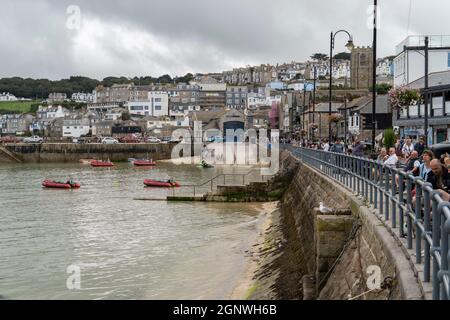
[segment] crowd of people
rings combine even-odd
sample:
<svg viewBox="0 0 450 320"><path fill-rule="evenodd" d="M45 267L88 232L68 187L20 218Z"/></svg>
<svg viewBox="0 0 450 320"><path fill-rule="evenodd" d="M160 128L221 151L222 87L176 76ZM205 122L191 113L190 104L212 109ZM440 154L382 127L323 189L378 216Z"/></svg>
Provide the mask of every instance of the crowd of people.
<svg viewBox="0 0 450 320"><path fill-rule="evenodd" d="M437 159L432 151L426 149L424 138L420 138L415 141L410 137L396 140L395 146L387 149L383 148L379 149L377 161L389 168L400 168L416 177L419 177L426 182L431 184L433 189L436 190L444 201L450 201L450 155L446 154ZM327 140L323 140L317 143L312 143L305 140L299 141L291 140L282 142L298 146L330 152L345 154L361 157L365 157L366 142L354 138L353 142L347 144L337 138L332 144ZM398 177L396 177L396 182L398 186ZM413 189L413 194L415 197L415 192Z"/></svg>

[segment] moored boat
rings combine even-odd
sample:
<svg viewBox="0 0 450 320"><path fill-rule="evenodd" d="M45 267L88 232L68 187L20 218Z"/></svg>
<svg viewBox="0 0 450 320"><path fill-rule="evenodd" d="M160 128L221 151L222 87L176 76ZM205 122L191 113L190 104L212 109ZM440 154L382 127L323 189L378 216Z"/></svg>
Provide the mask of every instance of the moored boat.
<svg viewBox="0 0 450 320"><path fill-rule="evenodd" d="M144 180L144 184L149 187L156 187L169 188L180 187L180 185L178 182L172 181L161 181L149 179L145 179L147 180Z"/></svg>
<svg viewBox="0 0 450 320"><path fill-rule="evenodd" d="M133 164L136 166L156 166L156 162L155 162L151 160L148 160L145 159L141 160L137 160L133 161Z"/></svg>
<svg viewBox="0 0 450 320"><path fill-rule="evenodd" d="M91 161L91 163L90 163L92 167L113 167L114 165L115 164L109 161L103 161L93 160L95 161Z"/></svg>
<svg viewBox="0 0 450 320"><path fill-rule="evenodd" d="M82 164L88 165L91 164L92 161L97 161L94 159L81 159L78 161Z"/></svg>
<svg viewBox="0 0 450 320"><path fill-rule="evenodd" d="M72 185L69 181L67 182L59 182L47 180L46 180L42 182L42 186L46 188L63 189L77 189L81 187L82 186L78 183L72 183Z"/></svg>

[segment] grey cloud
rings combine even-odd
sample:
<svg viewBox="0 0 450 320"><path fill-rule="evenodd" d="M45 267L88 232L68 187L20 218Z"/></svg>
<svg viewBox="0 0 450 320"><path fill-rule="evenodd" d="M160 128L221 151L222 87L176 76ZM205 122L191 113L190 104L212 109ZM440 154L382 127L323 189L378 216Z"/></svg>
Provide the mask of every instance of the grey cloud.
<svg viewBox="0 0 450 320"><path fill-rule="evenodd" d="M357 45L371 46L372 32L366 25L368 19L367 8L372 4L372 0L324 0L320 1L294 0L269 1L265 0L187 0L145 1L67 0L61 1L39 0L0 0L3 16L0 22L0 38L7 43L0 52L0 76L22 76L59 78L74 75L83 75L100 78L110 75L158 75L164 73L179 75L189 72L213 72L248 64L273 63L307 59L313 52L329 52L329 34L331 30L346 29L353 33ZM379 56L394 54L395 47L407 34L409 0L380 0L382 27L379 34ZM410 32L440 34L449 29L450 25L446 17L450 4L437 0L420 1L412 0L413 6ZM81 8L83 21L97 21L107 28L103 36L96 35L94 47L76 42L77 33L65 28L67 6L75 4ZM134 41L138 34L146 41L153 38L157 43L137 45ZM337 38L336 51L343 51L346 38ZM113 26L121 26L128 32L125 36L118 31L108 30ZM129 40L133 45L127 47Z"/></svg>

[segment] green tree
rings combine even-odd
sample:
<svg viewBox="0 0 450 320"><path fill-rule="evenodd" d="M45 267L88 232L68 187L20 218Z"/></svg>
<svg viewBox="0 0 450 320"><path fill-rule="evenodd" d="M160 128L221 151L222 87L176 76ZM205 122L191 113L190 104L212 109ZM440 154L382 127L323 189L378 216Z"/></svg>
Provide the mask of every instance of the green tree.
<svg viewBox="0 0 450 320"><path fill-rule="evenodd" d="M125 112L123 112L122 115L122 121L127 121L131 120L131 116L129 112L127 111Z"/></svg>
<svg viewBox="0 0 450 320"><path fill-rule="evenodd" d="M316 53L311 56L311 59L319 61L325 61L329 59L328 55L320 53Z"/></svg>
<svg viewBox="0 0 450 320"><path fill-rule="evenodd" d="M384 139L383 144L386 149L387 147L387 149L395 146L395 134L393 129L386 129L384 132Z"/></svg>
<svg viewBox="0 0 450 320"><path fill-rule="evenodd" d="M337 54L333 57L333 59L342 60L351 60L351 53L346 52L342 52Z"/></svg>
<svg viewBox="0 0 450 320"><path fill-rule="evenodd" d="M392 88L392 85L385 83L380 83L382 84L377 84L376 87L377 94L381 95L385 95L389 93L389 92Z"/></svg>

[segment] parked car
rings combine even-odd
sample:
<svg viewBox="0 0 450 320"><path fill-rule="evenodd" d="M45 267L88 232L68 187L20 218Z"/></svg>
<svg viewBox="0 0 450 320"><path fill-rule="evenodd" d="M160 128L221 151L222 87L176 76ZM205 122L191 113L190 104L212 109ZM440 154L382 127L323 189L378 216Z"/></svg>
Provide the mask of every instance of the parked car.
<svg viewBox="0 0 450 320"><path fill-rule="evenodd" d="M28 137L23 140L25 144L26 143L41 143L43 142L43 138L42 138L38 136L30 136L32 137Z"/></svg>
<svg viewBox="0 0 450 320"><path fill-rule="evenodd" d="M118 140L122 143L139 143L139 138L134 135L128 135L124 137Z"/></svg>
<svg viewBox="0 0 450 320"><path fill-rule="evenodd" d="M17 137L13 136L4 136L6 137L1 137L0 139L0 143L20 143L21 141L21 139Z"/></svg>
<svg viewBox="0 0 450 320"><path fill-rule="evenodd" d="M161 140L155 137L148 137L146 140L147 143L161 143Z"/></svg>
<svg viewBox="0 0 450 320"><path fill-rule="evenodd" d="M89 139L85 137L81 137L77 138L73 138L73 143L82 144L84 144L89 143Z"/></svg>
<svg viewBox="0 0 450 320"><path fill-rule="evenodd" d="M447 153L450 154L450 142L441 142L443 143L436 144L430 147L431 150L434 154L437 159L439 159L444 155Z"/></svg>
<svg viewBox="0 0 450 320"><path fill-rule="evenodd" d="M118 140L113 138L107 137L108 138L103 138L101 142L103 144L119 144L119 141Z"/></svg>

